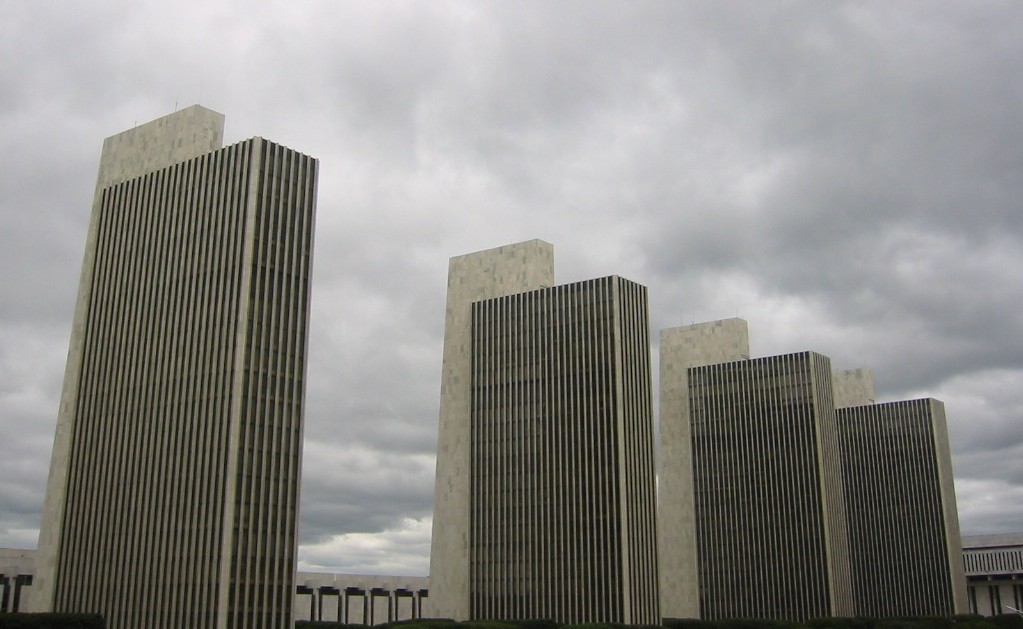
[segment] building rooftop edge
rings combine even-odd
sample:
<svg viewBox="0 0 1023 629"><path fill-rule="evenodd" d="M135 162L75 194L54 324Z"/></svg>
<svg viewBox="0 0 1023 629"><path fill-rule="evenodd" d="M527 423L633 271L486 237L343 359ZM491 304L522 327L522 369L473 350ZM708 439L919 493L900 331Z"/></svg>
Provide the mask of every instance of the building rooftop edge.
<svg viewBox="0 0 1023 629"><path fill-rule="evenodd" d="M159 126L160 123L170 118L181 116L190 111L201 111L219 117L220 124L222 125L225 119L225 115L220 112L210 109L199 104L192 105L178 109L171 113L148 120L142 123L136 123L130 128L112 134L105 139L107 140L135 132L140 128L148 126Z"/></svg>
<svg viewBox="0 0 1023 629"><path fill-rule="evenodd" d="M553 245L550 243L538 238L535 238L513 243L509 243L495 247L487 248L463 254L452 256L450 260L453 260L485 254L509 248L520 247L536 243L553 249Z"/></svg>
<svg viewBox="0 0 1023 629"><path fill-rule="evenodd" d="M963 549L999 547L1002 546L1023 546L1023 532L1008 533L977 535L963 535L961 538Z"/></svg>

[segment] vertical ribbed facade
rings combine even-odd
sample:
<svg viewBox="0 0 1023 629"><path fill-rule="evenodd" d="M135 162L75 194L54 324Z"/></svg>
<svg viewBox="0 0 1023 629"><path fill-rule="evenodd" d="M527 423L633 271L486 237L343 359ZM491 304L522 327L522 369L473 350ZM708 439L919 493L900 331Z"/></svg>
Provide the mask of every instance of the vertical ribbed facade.
<svg viewBox="0 0 1023 629"><path fill-rule="evenodd" d="M470 453L471 447L470 407L472 371L472 302L526 292L554 285L554 252L552 244L539 240L532 240L454 257L449 262L438 434L433 523L430 564L430 594L424 605L424 617L470 619L469 572Z"/></svg>
<svg viewBox="0 0 1023 629"><path fill-rule="evenodd" d="M285 629L292 621L309 297L317 160L257 138L98 189L87 270L83 275L84 317L68 363L80 365L64 388L75 392L60 421L68 430L66 451L53 452L62 469L51 473L51 487L67 486L56 498L60 522L43 524L54 529L52 609L102 613L111 629L206 627Z"/></svg>
<svg viewBox="0 0 1023 629"><path fill-rule="evenodd" d="M660 400L658 502L658 517L660 588L660 609L664 618L699 618L698 564L694 504L692 441L688 379L688 368L748 359L750 355L748 326L745 320L734 318L661 330L659 352Z"/></svg>
<svg viewBox="0 0 1023 629"><path fill-rule="evenodd" d="M853 585L858 615L878 617L932 615L939 616L966 612L967 606L960 537L951 476L942 473L951 467L943 403L930 398L838 409L837 416L842 449L849 522Z"/></svg>
<svg viewBox="0 0 1023 629"><path fill-rule="evenodd" d="M967 582L967 593L966 604L970 613L992 616L1007 612L1006 605L1023 611L1023 533L1006 533L962 537L963 560Z"/></svg>
<svg viewBox="0 0 1023 629"><path fill-rule="evenodd" d="M654 465L646 288L616 276L474 302L471 308L471 421L469 568L470 617L506 619L545 618L567 623L592 622L658 623Z"/></svg>
<svg viewBox="0 0 1023 629"><path fill-rule="evenodd" d="M693 455L695 511L701 617L707 619L738 617L799 620L828 616L847 616L853 614L847 536L838 437L833 405L830 360L818 354L807 352L690 368L688 373Z"/></svg>

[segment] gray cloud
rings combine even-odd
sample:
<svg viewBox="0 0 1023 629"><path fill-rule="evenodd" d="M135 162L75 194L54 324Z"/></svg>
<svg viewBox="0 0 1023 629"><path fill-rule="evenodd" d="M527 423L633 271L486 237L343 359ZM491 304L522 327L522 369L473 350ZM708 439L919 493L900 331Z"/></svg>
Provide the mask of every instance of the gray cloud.
<svg viewBox="0 0 1023 629"><path fill-rule="evenodd" d="M749 320L755 355L812 349L832 356L836 367L871 366L883 400L931 395L946 400L965 533L1018 529L1020 500L1023 351L1021 190L1023 8L1010 2L559 2L412 2L386 5L309 0L253 5L236 1L63 6L1 1L5 17L0 27L0 191L0 545L34 545L96 167L102 138L197 101L226 114L228 142L260 134L321 158L301 520L303 565L331 570L426 573L447 258L537 236L555 244L560 282L618 273L650 286L652 329L740 314Z"/></svg>

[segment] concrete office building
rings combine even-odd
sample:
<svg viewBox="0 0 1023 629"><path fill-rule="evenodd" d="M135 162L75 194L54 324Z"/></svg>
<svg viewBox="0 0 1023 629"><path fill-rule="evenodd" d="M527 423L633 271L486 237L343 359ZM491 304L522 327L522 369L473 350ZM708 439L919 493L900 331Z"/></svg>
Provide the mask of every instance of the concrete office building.
<svg viewBox="0 0 1023 629"><path fill-rule="evenodd" d="M309 294L317 170L316 160L258 137L222 149L223 116L197 105L106 139L104 143L69 349L40 538L35 609L102 613L111 629L203 627L286 628L292 621Z"/></svg>
<svg viewBox="0 0 1023 629"><path fill-rule="evenodd" d="M544 242L535 240L450 259L449 265L442 369L430 575L431 595L426 603L427 617L442 617L462 620L470 618L469 597L470 398L471 394L471 302L554 286L553 246Z"/></svg>
<svg viewBox="0 0 1023 629"><path fill-rule="evenodd" d="M701 616L706 619L741 617L799 620L853 614L845 508L829 359L813 351L689 368L688 377L693 456L695 512Z"/></svg>
<svg viewBox="0 0 1023 629"><path fill-rule="evenodd" d="M933 398L840 408L836 412L841 445L854 595L857 615L876 617L909 616L941 616L967 612L966 586L944 405Z"/></svg>
<svg viewBox="0 0 1023 629"><path fill-rule="evenodd" d="M987 616L1012 613L1023 609L1023 532L998 534L967 536L962 537L965 570L968 584L968 607L970 612Z"/></svg>
<svg viewBox="0 0 1023 629"><path fill-rule="evenodd" d="M868 368L832 372L828 358L810 352L750 360L746 321L731 319L665 330L661 336L661 427L662 449L660 517L663 607L667 617L754 617L798 620L829 615L944 615L966 610L951 462L943 405L935 399L875 404L873 377Z"/></svg>
<svg viewBox="0 0 1023 629"><path fill-rule="evenodd" d="M548 243L532 241L451 259L450 265L431 573L430 615L457 618L547 618L566 623L589 622L658 623L655 490L646 288L616 276L553 287L553 250Z"/></svg>
<svg viewBox="0 0 1023 629"><path fill-rule="evenodd" d="M853 609L830 360L811 352L750 360L748 323L737 318L672 328L661 332L661 452L659 516L662 609L665 617L806 619L819 616L850 615ZM852 375L841 375L841 381L854 398L861 387Z"/></svg>
<svg viewBox="0 0 1023 629"><path fill-rule="evenodd" d="M661 613L666 618L700 618L692 451L692 433L690 421L688 370L692 367L749 359L748 323L740 318L729 319L662 330L660 336L660 458L658 518Z"/></svg>

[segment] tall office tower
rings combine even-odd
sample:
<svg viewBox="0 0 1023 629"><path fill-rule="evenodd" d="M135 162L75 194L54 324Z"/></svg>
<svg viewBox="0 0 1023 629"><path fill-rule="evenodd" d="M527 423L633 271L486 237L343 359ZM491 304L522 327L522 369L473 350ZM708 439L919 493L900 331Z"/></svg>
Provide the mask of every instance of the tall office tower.
<svg viewBox="0 0 1023 629"><path fill-rule="evenodd" d="M471 304L477 301L519 293L554 285L553 245L539 240L525 242L452 258L449 262L437 457L430 573L430 595L425 602L425 616L464 620L470 618L469 583L470 409L472 366Z"/></svg>
<svg viewBox="0 0 1023 629"><path fill-rule="evenodd" d="M68 357L40 539L36 608L101 613L111 629L158 628L281 628L291 626L311 264L317 161L258 137L221 149L223 116L197 105L107 139L104 143Z"/></svg>
<svg viewBox="0 0 1023 629"><path fill-rule="evenodd" d="M843 461L853 587L857 615L878 617L891 616L948 615L967 612L966 585L944 405L933 398L841 408L836 410Z"/></svg>
<svg viewBox="0 0 1023 629"><path fill-rule="evenodd" d="M688 370L700 606L702 618L750 617L797 620L828 616L847 616L853 613L845 513L838 435L834 411L830 359L812 352L793 354L695 367Z"/></svg>
<svg viewBox="0 0 1023 629"><path fill-rule="evenodd" d="M736 318L662 330L660 337L660 454L658 520L661 611L665 618L696 618L700 617L693 486L692 441L689 413L688 368L746 359L750 357L747 321Z"/></svg>
<svg viewBox="0 0 1023 629"><path fill-rule="evenodd" d="M561 286L542 287L553 278L551 247L534 241L452 259L450 271L431 583L431 590L445 598L433 614L457 618L548 618L567 623L592 622L658 623L655 492L646 288L621 278L609 277ZM500 290L532 280L540 284L530 291ZM444 591L455 583L454 574L461 589Z"/></svg>

